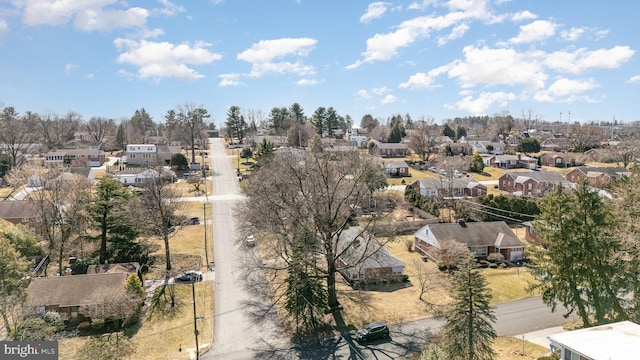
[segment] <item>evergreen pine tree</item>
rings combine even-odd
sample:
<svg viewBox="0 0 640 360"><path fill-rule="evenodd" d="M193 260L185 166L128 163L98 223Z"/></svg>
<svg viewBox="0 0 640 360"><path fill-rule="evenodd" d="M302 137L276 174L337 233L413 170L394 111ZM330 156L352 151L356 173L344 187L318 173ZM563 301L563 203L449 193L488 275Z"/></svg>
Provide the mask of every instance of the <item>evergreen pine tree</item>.
<svg viewBox="0 0 640 360"><path fill-rule="evenodd" d="M489 304L492 297L485 278L477 269L473 269L469 262L459 270L454 273L451 294L453 301L450 308L445 315L445 324L443 328L443 347L450 360L491 360L496 355L492 348L492 344L497 335L492 325L496 318Z"/></svg>

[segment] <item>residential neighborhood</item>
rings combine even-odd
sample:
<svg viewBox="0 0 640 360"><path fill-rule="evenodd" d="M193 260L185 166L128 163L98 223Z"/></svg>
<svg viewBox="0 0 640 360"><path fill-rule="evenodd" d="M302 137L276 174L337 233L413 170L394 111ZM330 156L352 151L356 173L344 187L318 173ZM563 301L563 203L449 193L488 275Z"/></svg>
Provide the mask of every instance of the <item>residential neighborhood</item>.
<svg viewBox="0 0 640 360"><path fill-rule="evenodd" d="M530 208L504 207L530 198L535 203L584 191L610 201L617 188L637 176L632 164L593 162L591 155L557 151L519 152L513 136L508 143L484 140L470 141L468 134L456 142L435 143L428 163L411 151L416 146L409 137L396 144L369 139L369 145L357 146L342 133L309 135L301 146L274 145L264 138L259 144L239 137L229 127L224 138L207 138L207 146L175 145L133 143L117 151L104 152L104 158L94 162L76 152L66 151L58 163L52 154L61 150L29 154L28 167L5 174L13 185L6 188L0 206L0 220L24 229L22 235L43 245L23 248L30 265L16 284L24 292L26 319L60 317L60 329L86 335L106 334L138 322L146 334L145 323L171 327L151 314L159 310L158 292L168 288L183 289L185 298L161 306L196 301L195 316L222 316L216 321L196 322L198 344L187 347L190 356L223 356L221 341L234 341L224 329L239 318L226 319L221 314L249 295L244 288L236 287L234 301L214 301L215 294L229 292L221 284L236 283L225 259L237 259L247 270L274 279L305 273L324 280L298 284L317 288L319 298L306 296L307 305L291 321L263 322L255 328L279 326L292 334L330 325L344 337L339 320L358 328L377 321L392 327L434 316L433 307L445 309L458 269L472 263L473 272L487 278L494 297L501 299L494 307L510 300L537 299L531 284L544 284L535 267L538 251L554 233L545 226L549 221L537 211L517 215L531 221L514 220L514 212L529 212ZM318 199L332 199L346 222L335 231L313 235L304 229L327 227L322 219L296 217L310 211L321 214ZM48 206L64 200L64 219L82 216L90 220L102 211L119 223L113 228L89 221L84 229L50 222ZM548 345L537 348L540 354L590 353L570 340L591 328L549 336ZM260 285L264 293L283 300L273 302L273 313L285 319L295 296L269 281ZM348 182L336 183L333 193L327 193L317 181L327 177L321 171L341 172ZM232 200L242 209L235 215L218 216L214 208L231 207L229 195L242 193L247 200ZM264 192L265 186L286 186L294 195L312 191L290 203L290 193ZM234 179L237 173L244 174L239 181L224 182L228 196L221 192L224 177L211 177L206 168ZM388 315L388 303L403 303L412 310L402 314ZM59 336L61 355L82 338ZM366 294L377 294L365 314L356 308ZM190 171L189 158L207 165L198 172ZM93 198L91 193L109 197L112 207L102 209L100 197ZM164 350L178 355L187 340ZM360 167L369 171L361 180L354 177ZM68 242L60 241L55 231L66 231ZM321 276L327 266L335 268L334 276ZM358 136L366 136L366 129L353 127ZM562 315L546 310L561 324ZM326 315L313 315L318 305ZM509 279L504 285L496 283L501 276ZM523 333L540 329L523 326ZM228 145L239 141L241 151ZM244 235L252 239L251 246L242 240ZM294 223L302 230L287 231ZM502 220L486 221L487 214ZM165 197L159 204L152 195ZM443 128L433 125L433 135ZM499 332L500 337L519 334ZM170 217L154 219L163 212ZM250 350L243 348L242 353L250 357ZM639 326L629 320L624 326ZM310 169L314 162L325 165ZM332 298L340 305L332 308Z"/></svg>

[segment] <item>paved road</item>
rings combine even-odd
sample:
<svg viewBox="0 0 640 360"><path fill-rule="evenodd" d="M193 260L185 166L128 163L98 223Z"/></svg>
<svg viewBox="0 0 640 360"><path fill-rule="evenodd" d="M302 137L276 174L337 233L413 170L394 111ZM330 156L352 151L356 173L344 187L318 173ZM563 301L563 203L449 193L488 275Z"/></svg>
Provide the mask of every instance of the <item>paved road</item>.
<svg viewBox="0 0 640 360"><path fill-rule="evenodd" d="M213 233L213 246L215 265L215 275L214 292L215 296L214 325L214 347L201 359L250 359L259 358L258 352L270 349L288 347L288 341L279 336L279 328L272 312L261 308L259 297L246 288L253 282L264 282L259 279L259 274L246 274L246 261L251 261L253 254L244 247L237 237L237 226L234 214L235 206L242 198L237 177L231 161L225 150L221 139L211 139L210 145L213 176L213 195L208 198L212 201Z"/></svg>

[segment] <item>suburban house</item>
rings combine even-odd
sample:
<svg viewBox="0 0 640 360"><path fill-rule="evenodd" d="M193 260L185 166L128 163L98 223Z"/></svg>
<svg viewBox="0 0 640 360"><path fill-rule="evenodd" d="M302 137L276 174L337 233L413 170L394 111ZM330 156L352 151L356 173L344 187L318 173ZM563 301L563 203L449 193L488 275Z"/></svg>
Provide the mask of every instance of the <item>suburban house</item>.
<svg viewBox="0 0 640 360"><path fill-rule="evenodd" d="M432 197L436 196L449 197L475 197L487 194L487 187L484 185L476 181L472 181L466 178L454 178L452 179L446 178L440 179L421 179L413 181L410 185L420 195Z"/></svg>
<svg viewBox="0 0 640 360"><path fill-rule="evenodd" d="M58 312L65 318L70 319L83 318L79 311L82 306L88 306L92 305L92 300L103 293L118 291L125 287L125 281L128 276L128 273L108 273L106 274L76 275L49 277L38 277L31 280L27 288L27 305L37 313L42 315L48 311Z"/></svg>
<svg viewBox="0 0 640 360"><path fill-rule="evenodd" d="M169 165L172 156L181 152L180 146L174 145L146 144L128 144L126 147L126 158L128 166L129 165L164 166Z"/></svg>
<svg viewBox="0 0 640 360"><path fill-rule="evenodd" d="M622 321L614 323L560 333L548 336L552 350L564 360L613 360L640 359L640 325L630 321Z"/></svg>
<svg viewBox="0 0 640 360"><path fill-rule="evenodd" d="M45 231L41 221L35 204L30 200L5 200L0 202L0 219L5 220L16 225L23 225L29 228L31 232L35 234L44 235Z"/></svg>
<svg viewBox="0 0 640 360"><path fill-rule="evenodd" d="M504 154L506 145L502 142L497 142L478 140L468 141L470 148L470 153L472 154L476 152L480 154L490 154L499 155Z"/></svg>
<svg viewBox="0 0 640 360"><path fill-rule="evenodd" d="M541 149L545 151L553 151L557 152L569 150L572 146L572 144L568 138L564 137L557 136L553 136L540 142Z"/></svg>
<svg viewBox="0 0 640 360"><path fill-rule="evenodd" d="M337 242L337 265L339 270L346 280L351 284L363 283L364 284L382 282L402 281L404 277L405 264L400 260L389 252L387 248L383 245L371 234L358 227L351 227L344 230L341 234Z"/></svg>
<svg viewBox="0 0 640 360"><path fill-rule="evenodd" d="M409 166L405 161L391 161L389 162L384 162L384 170L387 176L396 177L410 177Z"/></svg>
<svg viewBox="0 0 640 360"><path fill-rule="evenodd" d="M565 179L561 174L555 171L516 171L512 172L505 172L498 180L498 190L505 191L516 195L527 196L542 196L550 192L558 185L565 187L572 187L572 184Z"/></svg>
<svg viewBox="0 0 640 360"><path fill-rule="evenodd" d="M79 148L77 149L53 149L45 154L45 165L69 165L71 164L80 166L95 167L101 166L106 159L104 150L92 148Z"/></svg>
<svg viewBox="0 0 640 360"><path fill-rule="evenodd" d="M119 179L120 183L126 186L132 185L133 186L142 186L146 182L152 179L156 179L160 177L160 173L154 169L132 168L128 168L121 171L114 176Z"/></svg>
<svg viewBox="0 0 640 360"><path fill-rule="evenodd" d="M467 246L476 258L485 259L491 254L498 253L502 255L505 260L512 261L522 260L524 256L525 243L519 239L504 221L486 222L466 222L461 220L456 223L446 223L430 224L426 225L414 233L414 244L416 251L433 259L438 260L438 251L443 243L449 240L454 240Z"/></svg>
<svg viewBox="0 0 640 360"><path fill-rule="evenodd" d="M94 184L95 182L95 177L96 179L95 173L91 167L71 167L65 169L61 176L65 176L65 174L71 174L79 176L86 179L90 184Z"/></svg>
<svg viewBox="0 0 640 360"><path fill-rule="evenodd" d="M521 155L494 155L487 157L483 157L483 161L486 167L487 166L507 169L518 168L534 169L537 167L538 159L530 157Z"/></svg>
<svg viewBox="0 0 640 360"><path fill-rule="evenodd" d="M382 143L376 140L372 141L373 145L370 149L370 154L385 158L388 157L406 157L409 153L407 144L397 143Z"/></svg>
<svg viewBox="0 0 640 360"><path fill-rule="evenodd" d="M570 153L555 153L545 152L540 155L540 161L541 165L546 166L564 168L579 165L576 154Z"/></svg>
<svg viewBox="0 0 640 360"><path fill-rule="evenodd" d="M589 157L592 161L602 162L606 163L619 161L621 158L620 154L620 150L613 149L607 148L593 148L584 152L583 154Z"/></svg>
<svg viewBox="0 0 640 360"><path fill-rule="evenodd" d="M468 155L472 153L471 148L468 143L464 142L453 142L451 143L445 143L438 145L438 149L439 153L443 154L447 153L447 149L450 148L453 155Z"/></svg>
<svg viewBox="0 0 640 360"><path fill-rule="evenodd" d="M582 166L573 169L566 174L566 179L573 183L579 183L586 180L590 185L599 188L601 188L622 178L631 176L631 171L623 167L597 167Z"/></svg>

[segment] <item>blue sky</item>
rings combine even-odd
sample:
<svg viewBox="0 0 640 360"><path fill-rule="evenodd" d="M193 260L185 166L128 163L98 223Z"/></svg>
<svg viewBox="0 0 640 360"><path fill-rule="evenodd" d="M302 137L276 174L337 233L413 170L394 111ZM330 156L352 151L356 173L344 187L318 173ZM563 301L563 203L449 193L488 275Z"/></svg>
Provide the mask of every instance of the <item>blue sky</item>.
<svg viewBox="0 0 640 360"><path fill-rule="evenodd" d="M225 121L227 109L232 105L267 117L272 107L287 107L297 101L309 116L318 106L334 107L340 115L350 115L357 125L365 113L383 119L396 114L410 114L413 119L432 118L438 123L452 117L508 111L517 117L530 110L549 121L640 120L637 103L640 93L640 70L637 13L640 6L631 1L573 0L430 0L370 2L351 0L200 0L184 1L54 0L0 0L0 104L14 106L19 112L32 111L40 114L78 112L86 119L96 116L120 119L132 116L135 110L143 107L160 123L166 111L186 102L207 108L218 126Z"/></svg>

